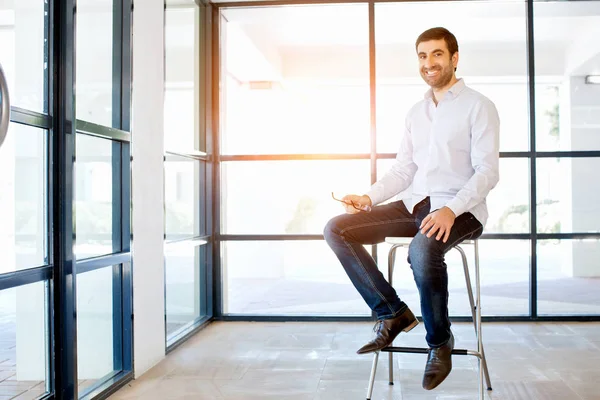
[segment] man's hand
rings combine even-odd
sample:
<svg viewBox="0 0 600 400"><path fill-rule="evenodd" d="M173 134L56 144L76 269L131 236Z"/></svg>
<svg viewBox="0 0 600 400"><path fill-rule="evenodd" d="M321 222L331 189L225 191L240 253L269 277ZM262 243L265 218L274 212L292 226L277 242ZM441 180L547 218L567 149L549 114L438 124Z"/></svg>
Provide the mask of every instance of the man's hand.
<svg viewBox="0 0 600 400"><path fill-rule="evenodd" d="M365 206L372 207L372 202L369 196L365 195L360 196L350 194L352 195L347 195L342 198L342 201L344 201L344 206L347 214L356 214L362 211L357 209L352 205L352 201L358 208Z"/></svg>
<svg viewBox="0 0 600 400"><path fill-rule="evenodd" d="M456 217L453 211L449 208L445 206L431 213L424 218L420 226L421 232L429 238L438 232L436 238L438 241L443 237L444 244L448 239L452 227Z"/></svg>

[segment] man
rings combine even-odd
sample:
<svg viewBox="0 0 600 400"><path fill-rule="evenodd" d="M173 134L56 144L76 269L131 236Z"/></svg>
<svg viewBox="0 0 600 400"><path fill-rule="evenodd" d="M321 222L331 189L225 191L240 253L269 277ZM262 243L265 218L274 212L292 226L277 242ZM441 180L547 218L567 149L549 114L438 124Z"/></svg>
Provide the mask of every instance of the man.
<svg viewBox="0 0 600 400"><path fill-rule="evenodd" d="M330 220L324 230L325 239L337 256L355 287L377 316L374 339L358 350L359 354L374 352L389 346L401 331L408 332L419 323L406 304L400 300L394 288L388 283L363 245L383 242L386 237L414 237L409 248L408 258L421 299L421 310L426 331L426 340L430 348L422 382L423 388L430 390L438 386L448 375L452 369L451 355L454 345L448 314L448 278L444 254L463 240L479 238L488 217L486 197L499 180L499 119L495 105L486 97L465 85L464 80L456 78L455 73L459 58L458 46L455 36L446 29L437 27L423 32L415 42L421 77L432 88L408 112L405 123L405 131L395 164L365 195L348 195L343 198L346 213ZM383 205L375 206L410 188L412 183L412 191L402 199Z"/></svg>

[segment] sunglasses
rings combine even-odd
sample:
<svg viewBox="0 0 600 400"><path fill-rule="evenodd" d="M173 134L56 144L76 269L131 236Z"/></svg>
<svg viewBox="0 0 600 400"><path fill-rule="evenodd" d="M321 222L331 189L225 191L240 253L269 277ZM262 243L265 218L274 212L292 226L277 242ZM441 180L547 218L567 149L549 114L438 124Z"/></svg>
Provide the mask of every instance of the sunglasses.
<svg viewBox="0 0 600 400"><path fill-rule="evenodd" d="M356 210L364 212L369 212L371 211L371 207L367 205L362 206L359 204L358 204L351 200L348 201L350 201L350 205L352 205ZM331 195L334 200L341 202L345 204L348 204L347 201L342 200L335 197L334 193L332 191Z"/></svg>

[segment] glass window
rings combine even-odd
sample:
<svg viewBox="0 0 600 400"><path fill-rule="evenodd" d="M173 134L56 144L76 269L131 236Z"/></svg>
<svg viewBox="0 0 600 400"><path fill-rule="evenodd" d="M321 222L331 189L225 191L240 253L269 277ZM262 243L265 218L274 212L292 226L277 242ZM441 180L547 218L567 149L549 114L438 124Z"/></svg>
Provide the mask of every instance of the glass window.
<svg viewBox="0 0 600 400"><path fill-rule="evenodd" d="M200 189L205 183L200 176L201 162L191 158L167 154L166 157L164 173L165 175L165 206L166 240L175 240L187 238L200 235L200 226L204 225L200 215L200 197Z"/></svg>
<svg viewBox="0 0 600 400"><path fill-rule="evenodd" d="M239 8L222 10L227 22L223 29L221 40L223 46L221 124L221 154L368 153L370 148L369 69L368 32L368 8L366 4L346 4L344 5L290 6L262 8ZM336 20L336 29L331 29L331 20Z"/></svg>
<svg viewBox="0 0 600 400"><path fill-rule="evenodd" d="M165 245L166 273L165 277L166 289L165 299L166 303L167 336L173 335L181 328L186 326L202 316L206 315L206 282L206 246L198 246L196 241L187 241Z"/></svg>
<svg viewBox="0 0 600 400"><path fill-rule="evenodd" d="M546 158L537 160L537 219L538 233L600 232L600 189L597 184L597 175L600 168L600 158Z"/></svg>
<svg viewBox="0 0 600 400"><path fill-rule="evenodd" d="M76 107L77 119L83 120L106 126L113 126L112 105L113 99L113 0L78 0L76 16L76 77L77 81L76 90Z"/></svg>
<svg viewBox="0 0 600 400"><path fill-rule="evenodd" d="M46 100L45 83L47 79L48 67L47 51L48 37L45 27L47 18L47 1L41 0L19 0L0 3L0 21L2 27L0 31L0 54L2 55L1 64L6 76L10 95L11 105L46 114L48 105Z"/></svg>
<svg viewBox="0 0 600 400"><path fill-rule="evenodd" d="M176 88L170 83L166 83L165 97L164 101L165 105L165 134L164 138L165 142L165 149L170 150L176 150L195 149L194 143L196 139L194 131L194 96L193 89L187 88Z"/></svg>
<svg viewBox="0 0 600 400"><path fill-rule="evenodd" d="M585 82L588 75L599 75L600 67L600 48L597 40L600 23L600 1L594 1L556 2L534 2L535 71L538 84L536 88L536 150L549 151L559 151L600 150L600 136L598 132L600 125L600 85Z"/></svg>
<svg viewBox="0 0 600 400"><path fill-rule="evenodd" d="M530 242L526 240L487 240L479 240L482 304L482 314L488 316L511 315L529 315L529 266ZM451 250L446 255L449 278L449 316L471 316L470 307L462 261L459 251ZM421 315L420 308L420 299L411 268L407 261L408 251L401 248L396 251L396 261L393 282L395 288L400 298L407 303L415 315ZM378 245L379 268L387 278L387 257L390 247L386 242ZM467 256L470 276L473 283L475 278L474 249L472 245L463 244L461 246ZM472 289L475 297L475 285Z"/></svg>
<svg viewBox="0 0 600 400"><path fill-rule="evenodd" d="M404 131L406 114L413 105L422 99L429 87L420 76L415 47L416 38L424 31L435 26L442 26L450 30L457 38L460 56L456 76L463 79L468 86L488 97L497 107L501 122L500 133L500 151L525 151L529 149L528 97L527 74L526 10L521 2L459 2L449 1L432 4L427 2L381 3L375 5L376 71L377 93L377 151L381 153L397 153Z"/></svg>
<svg viewBox="0 0 600 400"><path fill-rule="evenodd" d="M0 274L47 264L47 237L48 231L47 220L47 132L42 129L11 122L6 139L0 148L0 222L0 253L2 257L0 264Z"/></svg>
<svg viewBox="0 0 600 400"><path fill-rule="evenodd" d="M164 145L165 149L164 178L165 222L165 305L167 340L167 347L173 346L198 324L198 320L209 313L206 294L209 283L206 278L207 256L207 241L193 238L207 233L205 209L206 195L206 161L175 154L179 153L188 154L207 150L204 138L205 111L202 107L208 98L204 86L206 69L204 63L208 51L204 47L203 11L194 0L166 0L165 19L165 42Z"/></svg>
<svg viewBox="0 0 600 400"><path fill-rule="evenodd" d="M76 245L74 251L78 259L88 258L94 256L113 253L113 145L113 141L82 134L78 134L76 138L75 187L75 219Z"/></svg>
<svg viewBox="0 0 600 400"><path fill-rule="evenodd" d="M115 274L119 274L120 266L107 267L77 274L77 356L79 387L80 392L84 392L107 375L111 373L116 369L120 369L120 365L116 365L115 356L121 357L118 345L121 341L120 323L114 323L122 318L120 304L115 304L115 295L119 295L120 287L115 288Z"/></svg>
<svg viewBox="0 0 600 400"><path fill-rule="evenodd" d="M198 71L199 65L196 47L198 41L197 24L199 17L198 8L193 1L189 1L189 7L184 7L180 3L177 8L167 8L165 14L165 97L164 101L165 117L164 121L165 127L165 150L200 150L198 129L199 119L199 102L200 98L198 91L200 81Z"/></svg>
<svg viewBox="0 0 600 400"><path fill-rule="evenodd" d="M351 315L370 316L371 312L352 284L334 253L324 241L260 241L258 242L224 242L222 246L222 259L226 272L223 284L224 302L223 307L224 313L233 314L268 315Z"/></svg>
<svg viewBox="0 0 600 400"><path fill-rule="evenodd" d="M352 193L361 193L369 188L370 176L369 160L344 161L277 161L227 162L221 163L222 193L222 232L230 234L303 234L307 233L321 234L328 220L335 216L344 212L343 206L331 198L332 191L338 197Z"/></svg>
<svg viewBox="0 0 600 400"><path fill-rule="evenodd" d="M485 233L530 233L530 197L529 170L530 160L527 158L502 158L500 161L500 179L496 187L491 190L487 198L487 202L489 217L485 229Z"/></svg>
<svg viewBox="0 0 600 400"><path fill-rule="evenodd" d="M527 240L486 240L479 240L481 283L481 292L482 296L481 305L482 315L491 316L500 316L504 315L515 316L529 315L531 242ZM468 257L472 282L475 278L473 246L464 244L463 248ZM463 267L459 267L450 278L457 284L460 280L464 284L464 275L460 275ZM462 304L468 304L466 289L457 291L455 297L463 296L461 300ZM464 314L470 316L470 312ZM475 287L473 289L475 295Z"/></svg>
<svg viewBox="0 0 600 400"><path fill-rule="evenodd" d="M600 239L574 239L572 240L539 240L537 246L538 310L539 315L600 315L600 294L598 282L600 275Z"/></svg>
<svg viewBox="0 0 600 400"><path fill-rule="evenodd" d="M48 302L48 282L44 281L0 291L0 328L2 333L0 343L0 351L2 355L2 366L0 370L0 398L14 399L12 398L34 399L40 397L46 393L50 382L45 381L48 375L49 355L48 351L49 347L48 336L49 327Z"/></svg>

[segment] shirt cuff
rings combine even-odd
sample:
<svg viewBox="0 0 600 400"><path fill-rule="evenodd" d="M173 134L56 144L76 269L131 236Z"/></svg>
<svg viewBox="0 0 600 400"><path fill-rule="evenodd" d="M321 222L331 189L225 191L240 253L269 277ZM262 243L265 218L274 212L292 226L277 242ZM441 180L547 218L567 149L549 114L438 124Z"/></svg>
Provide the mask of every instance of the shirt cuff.
<svg viewBox="0 0 600 400"><path fill-rule="evenodd" d="M372 186L370 190L366 193L364 194L366 195L371 199L372 205L373 207L381 202L382 198L381 188L375 187L377 186Z"/></svg>
<svg viewBox="0 0 600 400"><path fill-rule="evenodd" d="M452 210L456 217L460 216L462 214L467 211L465 206L467 205L462 201L462 200L457 197L454 197L453 199L449 201L446 205L450 210Z"/></svg>

